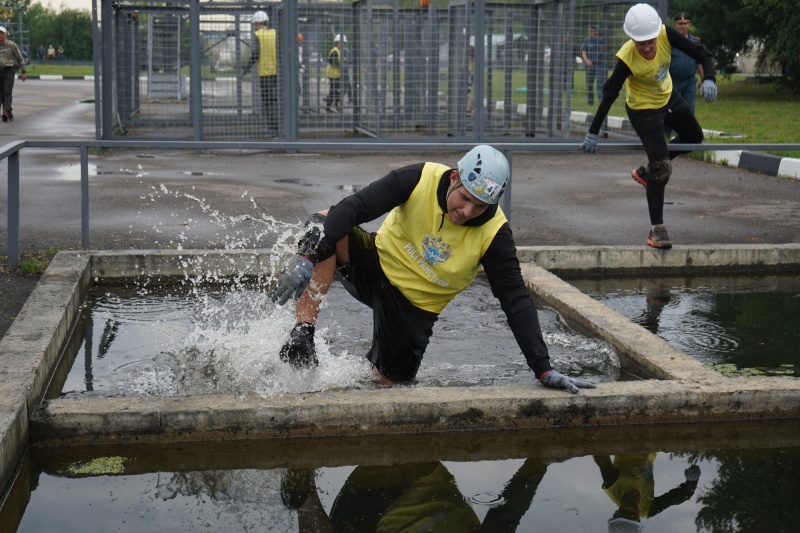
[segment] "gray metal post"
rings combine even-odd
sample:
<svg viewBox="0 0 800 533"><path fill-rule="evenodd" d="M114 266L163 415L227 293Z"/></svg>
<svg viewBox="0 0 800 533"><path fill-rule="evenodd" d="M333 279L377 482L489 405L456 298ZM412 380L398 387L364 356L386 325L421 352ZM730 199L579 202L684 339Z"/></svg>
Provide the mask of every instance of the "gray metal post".
<svg viewBox="0 0 800 533"><path fill-rule="evenodd" d="M113 138L114 104L114 94L113 87L114 83L113 70L113 62L112 51L114 50L113 33L113 24L114 16L112 4L109 0L102 2L102 20L105 28L102 32L103 49L102 60L102 71L95 74L102 74L102 132L102 140L110 140ZM95 55L95 61L97 61L97 55Z"/></svg>
<svg viewBox="0 0 800 533"><path fill-rule="evenodd" d="M99 27L97 0L92 0L92 25L93 47L94 85L94 91L95 95L101 95L101 86L100 82L103 76L102 63L103 51L101 40L102 36ZM103 98L95 98L94 104L95 112L95 139L99 141L102 137L102 124L101 119L103 115L103 111L101 105Z"/></svg>
<svg viewBox="0 0 800 533"><path fill-rule="evenodd" d="M198 141L202 139L203 127L202 104L202 82L201 59L200 26L200 4L199 0L191 0L190 7L190 114L193 123L194 139ZM180 77L180 70L178 74Z"/></svg>
<svg viewBox="0 0 800 533"><path fill-rule="evenodd" d="M484 88L486 68L486 49L484 37L486 32L484 17L486 10L485 0L476 0L473 5L475 24L475 66L473 88L473 108L474 130L473 140L477 143L481 142L484 135L483 132L485 126L483 101L484 99ZM487 39L489 45L491 46L491 41Z"/></svg>
<svg viewBox="0 0 800 533"><path fill-rule="evenodd" d="M18 151L8 156L8 174L7 178L8 188L8 218L7 223L8 229L7 248L8 254L7 261L10 266L16 265L19 259L20 228L19 223L20 210L19 206L20 194L19 167L20 168L19 152Z"/></svg>
<svg viewBox="0 0 800 533"><path fill-rule="evenodd" d="M81 184L81 218L82 240L82 249L89 249L89 194L88 171L88 146L80 146Z"/></svg>

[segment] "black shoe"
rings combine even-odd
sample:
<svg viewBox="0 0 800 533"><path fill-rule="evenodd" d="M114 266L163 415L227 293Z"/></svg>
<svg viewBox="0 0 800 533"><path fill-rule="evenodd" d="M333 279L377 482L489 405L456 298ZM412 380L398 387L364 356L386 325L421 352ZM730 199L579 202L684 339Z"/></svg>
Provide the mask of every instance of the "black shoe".
<svg viewBox="0 0 800 533"><path fill-rule="evenodd" d="M13 113L9 112L8 111L7 116L8 121L13 121L14 119Z"/></svg>
<svg viewBox="0 0 800 533"><path fill-rule="evenodd" d="M289 338L281 349L279 354L281 361L289 364L298 369L315 367L319 364L316 355L314 342L315 324L300 322L295 325L290 333Z"/></svg>
<svg viewBox="0 0 800 533"><path fill-rule="evenodd" d="M9 118L7 113L5 111L2 115L2 121L4 122L8 122Z"/></svg>

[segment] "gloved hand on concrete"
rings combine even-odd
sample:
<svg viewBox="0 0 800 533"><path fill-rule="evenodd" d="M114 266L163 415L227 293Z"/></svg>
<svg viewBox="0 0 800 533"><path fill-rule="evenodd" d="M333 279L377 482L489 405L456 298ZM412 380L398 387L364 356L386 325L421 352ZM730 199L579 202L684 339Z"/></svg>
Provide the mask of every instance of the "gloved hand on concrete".
<svg viewBox="0 0 800 533"><path fill-rule="evenodd" d="M539 378L540 382L544 385L555 388L563 388L574 394L578 393L580 388L595 388L595 384L587 380L579 378L574 378L563 375L554 370L550 370L544 374Z"/></svg>
<svg viewBox="0 0 800 533"><path fill-rule="evenodd" d="M595 134L587 133L583 142L581 145L580 149L585 152L590 153L594 153L597 151L598 143L598 136Z"/></svg>
<svg viewBox="0 0 800 533"><path fill-rule="evenodd" d="M281 360L285 363L290 364L296 368L308 368L318 366L318 360L316 356L314 340L315 329L315 325L307 322L298 322L293 328L286 343L282 347L279 354Z"/></svg>
<svg viewBox="0 0 800 533"><path fill-rule="evenodd" d="M701 94L706 102L711 103L715 101L717 96L718 90L716 85L714 81L707 79L702 82L700 90Z"/></svg>
<svg viewBox="0 0 800 533"><path fill-rule="evenodd" d="M296 254L286 265L278 277L275 287L272 291L271 298L280 305L285 304L291 297L298 298L305 289L309 282L313 273L314 265L309 259L300 254Z"/></svg>

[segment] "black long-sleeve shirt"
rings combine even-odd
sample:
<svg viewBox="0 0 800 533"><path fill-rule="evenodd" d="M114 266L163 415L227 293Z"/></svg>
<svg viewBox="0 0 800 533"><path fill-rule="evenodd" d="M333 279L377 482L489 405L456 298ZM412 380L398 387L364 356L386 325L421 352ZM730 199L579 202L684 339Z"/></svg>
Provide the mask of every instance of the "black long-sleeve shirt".
<svg viewBox="0 0 800 533"><path fill-rule="evenodd" d="M537 311L523 279L510 226L506 223L500 228L480 261L489 282L493 294L499 300L513 334L529 366L538 378L551 369L548 351L542 336ZM347 235L353 227L376 219L408 201L413 191L421 179L424 162L397 169L352 195L345 198L330 210L324 222L323 236L318 247L318 261L333 256L337 242ZM451 171L444 171L437 189L438 204L442 211L442 217L447 216L447 193ZM468 226L480 226L493 217L498 209L497 205L490 205L485 212L464 224ZM524 298L531 299L530 305L520 305L518 299L524 290Z"/></svg>
<svg viewBox="0 0 800 533"><path fill-rule="evenodd" d="M598 134L604 121L608 114L612 105L616 100L627 78L633 74L625 61L618 59L612 73L603 86L603 97L589 129L589 133ZM716 71L713 57L708 49L699 41L690 40L673 28L666 27L666 34L671 46L685 53L703 65L704 80L716 81Z"/></svg>

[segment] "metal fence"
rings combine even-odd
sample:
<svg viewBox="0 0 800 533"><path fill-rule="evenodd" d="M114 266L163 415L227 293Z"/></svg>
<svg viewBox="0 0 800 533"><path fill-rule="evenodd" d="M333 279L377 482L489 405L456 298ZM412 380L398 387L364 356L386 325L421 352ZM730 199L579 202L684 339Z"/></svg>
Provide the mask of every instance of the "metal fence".
<svg viewBox="0 0 800 533"><path fill-rule="evenodd" d="M617 50L626 39L622 31L623 17L634 0L603 1L555 0L509 3L480 0L456 0L443 7L401 7L399 0L358 0L352 3L287 0L276 2L173 0L160 1L138 0L126 1L100 0L102 24L96 24L95 41L102 43L95 66L101 80L98 128L103 139L127 137L206 140L333 139L359 137L382 139L433 137L478 140L513 137L568 138L574 114L592 112ZM252 15L260 9L269 15L268 28L276 31L277 97L264 102L258 68L245 69L258 42ZM339 50L341 61L338 78L328 68L336 34L341 36ZM598 58L590 69L580 53L587 46ZM597 38L587 45L591 25L596 28ZM611 113L624 115L622 98ZM657 3L664 12L666 0Z"/></svg>

